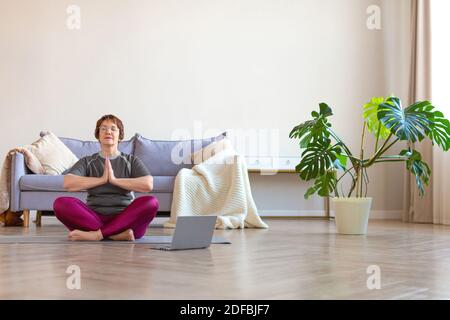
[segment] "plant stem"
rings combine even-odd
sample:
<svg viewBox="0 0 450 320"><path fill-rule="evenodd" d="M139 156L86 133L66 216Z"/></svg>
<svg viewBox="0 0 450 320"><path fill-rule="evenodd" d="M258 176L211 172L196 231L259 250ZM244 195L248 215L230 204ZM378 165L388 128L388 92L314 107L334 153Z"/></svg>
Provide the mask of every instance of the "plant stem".
<svg viewBox="0 0 450 320"><path fill-rule="evenodd" d="M382 156L376 159L373 163L388 162L401 162L406 161L410 158L404 156L398 155L393 155L389 156Z"/></svg>
<svg viewBox="0 0 450 320"><path fill-rule="evenodd" d="M342 175L336 182L337 183L348 173L350 173L352 176L354 180L354 176L351 174L350 170L354 169L353 168L352 166L351 168L347 169Z"/></svg>
<svg viewBox="0 0 450 320"><path fill-rule="evenodd" d="M348 147L344 144L342 140L338 137L334 131L330 128L329 131L330 133L336 141L338 141L340 144L344 149L347 155L350 159L350 162L351 160L353 166L355 166L355 159L352 154Z"/></svg>
<svg viewBox="0 0 450 320"><path fill-rule="evenodd" d="M376 137L376 140L374 153L376 153L378 146L379 137L381 128L381 123L379 123L378 129Z"/></svg>
<svg viewBox="0 0 450 320"><path fill-rule="evenodd" d="M396 138L393 142L388 145L384 150L382 150L381 154L385 153L388 149L398 141L399 141L399 138Z"/></svg>
<svg viewBox="0 0 450 320"><path fill-rule="evenodd" d="M377 160L382 159L400 159L405 160L409 159L409 157L400 155L392 155L388 156L382 156L377 159Z"/></svg>
<svg viewBox="0 0 450 320"><path fill-rule="evenodd" d="M390 133L386 140L385 140L383 144L378 150L371 158L367 160L363 160L363 165L366 167L368 167L373 164L373 163L382 153L383 149L386 145L392 136L394 134ZM390 147L392 145L391 143ZM396 142L395 140L394 142Z"/></svg>
<svg viewBox="0 0 450 320"><path fill-rule="evenodd" d="M369 179L367 171L367 168L364 168L365 179L364 180L366 189L364 197L367 197L368 187L369 183Z"/></svg>
<svg viewBox="0 0 450 320"><path fill-rule="evenodd" d="M362 137L361 142L361 152L360 156L361 162L364 158L364 148L365 134L366 122L364 121ZM361 176L362 176L361 180L360 193L360 197L362 197L363 178L363 173L364 175L363 169L364 169L362 164L360 169L361 171Z"/></svg>
<svg viewBox="0 0 450 320"><path fill-rule="evenodd" d="M362 163L361 165L358 166L358 170L356 184L356 197L361 197L362 193L362 184L363 176L362 178L363 171L362 173L363 167ZM366 122L364 121L362 133L360 151L360 159L361 161L364 157L364 142L365 134Z"/></svg>
<svg viewBox="0 0 450 320"><path fill-rule="evenodd" d="M341 145L345 151L350 160L352 164L352 168L356 169L355 170L355 174L357 174L357 170L356 170L360 165L361 160L354 157L349 149L337 135L330 127L329 131L331 135L336 141L340 142ZM352 184L349 192L348 197L352 194L356 186L355 179L355 178L352 174Z"/></svg>
<svg viewBox="0 0 450 320"><path fill-rule="evenodd" d="M339 194L337 180L335 186L334 191L335 197L339 197ZM336 178L337 178L337 172L335 169L334 173Z"/></svg>
<svg viewBox="0 0 450 320"><path fill-rule="evenodd" d="M356 185L356 181L354 177L352 180L352 186L351 184L350 190L347 197L350 197L354 190Z"/></svg>
<svg viewBox="0 0 450 320"><path fill-rule="evenodd" d="M352 166L343 173L336 182L336 186L337 186L340 180L348 173L351 175L352 179L352 186L350 192L348 196L349 197L354 188L355 184L355 176L349 171L354 170L354 167ZM342 194L344 197L344 192L342 189ZM342 185L341 186L342 188Z"/></svg>
<svg viewBox="0 0 450 320"><path fill-rule="evenodd" d="M374 161L374 163L389 162L402 162L407 160L405 159L378 159Z"/></svg>

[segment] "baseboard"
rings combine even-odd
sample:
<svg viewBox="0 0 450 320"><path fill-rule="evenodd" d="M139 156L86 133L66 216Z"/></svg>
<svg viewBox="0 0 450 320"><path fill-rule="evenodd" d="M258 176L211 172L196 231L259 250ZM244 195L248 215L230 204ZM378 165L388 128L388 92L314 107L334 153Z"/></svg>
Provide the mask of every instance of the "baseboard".
<svg viewBox="0 0 450 320"><path fill-rule="evenodd" d="M259 215L266 218L273 217L310 217L314 218L325 217L325 210L258 210ZM380 219L397 220L401 220L402 216L402 210L373 210L370 214L370 219ZM161 225L169 219L169 215L165 216L155 217L152 223L161 224ZM31 212L33 220L35 219L35 215L36 211L32 210ZM330 211L330 217L334 217L334 211Z"/></svg>
<svg viewBox="0 0 450 320"><path fill-rule="evenodd" d="M373 210L375 211L371 211L370 218L371 219L383 219L396 220L400 220L402 219L403 211L399 210Z"/></svg>
<svg viewBox="0 0 450 320"><path fill-rule="evenodd" d="M326 215L324 210L258 210L260 216L265 217L325 217ZM397 220L401 219L402 215L402 210L372 210L370 214L370 219L382 219ZM334 217L334 212L332 209L329 216Z"/></svg>
<svg viewBox="0 0 450 320"><path fill-rule="evenodd" d="M263 217L325 217L325 211L323 210L258 210L259 215Z"/></svg>
<svg viewBox="0 0 450 320"><path fill-rule="evenodd" d="M152 220L152 224L162 225L163 224L169 220L169 217L156 217Z"/></svg>

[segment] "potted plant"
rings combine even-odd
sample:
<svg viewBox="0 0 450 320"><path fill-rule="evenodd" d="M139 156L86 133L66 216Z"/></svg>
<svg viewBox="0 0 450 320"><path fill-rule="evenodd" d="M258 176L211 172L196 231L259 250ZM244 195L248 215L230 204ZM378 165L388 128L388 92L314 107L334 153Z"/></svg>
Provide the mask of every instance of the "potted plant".
<svg viewBox="0 0 450 320"><path fill-rule="evenodd" d="M428 165L423 161L420 153L413 146L426 138L431 139L432 143L438 145L446 152L450 146L450 121L428 101L419 101L404 109L399 98L392 96L387 98L381 97L374 97L363 108L363 125L359 154L354 154L344 142L333 130L328 118L333 115L332 110L326 103L319 103L319 110L311 113L312 119L295 126L290 132L289 137L299 139L299 145L302 150L300 163L296 166L296 171L302 180L308 181L314 180L313 185L305 192L305 199L316 193L323 197L333 197L332 201L335 207L335 220L338 233L347 234L366 234L372 198L367 197L368 183L367 169L371 166L386 162L405 162L407 170L413 174L421 196L423 196L425 187L429 182L431 171ZM370 157L364 147L366 130L375 135L375 147ZM398 155L386 155L393 145L402 142L406 142L405 147ZM351 182L346 193L343 192L342 184L344 176L349 176Z"/></svg>

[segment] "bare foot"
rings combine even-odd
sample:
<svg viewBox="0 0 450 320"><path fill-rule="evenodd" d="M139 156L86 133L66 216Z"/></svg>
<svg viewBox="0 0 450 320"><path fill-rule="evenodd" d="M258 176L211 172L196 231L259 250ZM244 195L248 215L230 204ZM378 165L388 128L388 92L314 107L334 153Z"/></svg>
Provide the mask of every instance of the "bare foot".
<svg viewBox="0 0 450 320"><path fill-rule="evenodd" d="M72 241L99 241L103 239L103 238L102 234L100 230L94 231L88 231L74 230L70 232L69 233L68 239Z"/></svg>
<svg viewBox="0 0 450 320"><path fill-rule="evenodd" d="M110 236L109 238L116 241L133 241L135 240L133 231L132 229L128 229L118 234Z"/></svg>

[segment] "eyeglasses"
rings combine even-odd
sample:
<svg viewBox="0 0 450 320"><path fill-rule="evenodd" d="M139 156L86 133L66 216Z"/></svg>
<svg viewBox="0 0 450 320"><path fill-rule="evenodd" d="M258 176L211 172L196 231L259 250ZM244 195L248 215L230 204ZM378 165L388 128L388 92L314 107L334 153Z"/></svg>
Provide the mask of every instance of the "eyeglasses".
<svg viewBox="0 0 450 320"><path fill-rule="evenodd" d="M114 127L100 126L100 131L103 132L103 133L108 131L109 130L114 133L120 130L118 128L113 126Z"/></svg>

